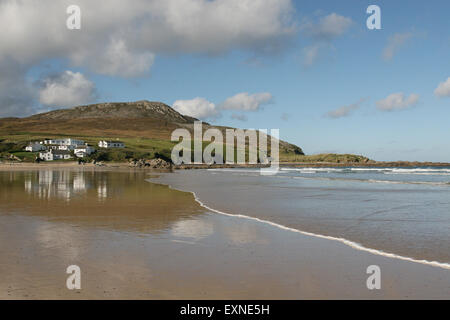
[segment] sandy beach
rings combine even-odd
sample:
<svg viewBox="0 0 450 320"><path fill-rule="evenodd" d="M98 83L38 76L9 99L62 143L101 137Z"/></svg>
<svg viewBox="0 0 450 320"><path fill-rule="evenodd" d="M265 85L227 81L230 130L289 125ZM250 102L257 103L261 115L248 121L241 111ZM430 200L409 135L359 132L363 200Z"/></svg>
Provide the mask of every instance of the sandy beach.
<svg viewBox="0 0 450 320"><path fill-rule="evenodd" d="M67 167L41 170L1 170L0 177L2 188L0 199L0 299L248 299L448 299L450 291L450 270L381 256L353 249L339 242L302 235L256 221L217 214L201 206L190 193L173 190L167 186L148 182L148 172L132 172L96 171L86 167L68 170ZM66 288L66 268L74 263L82 270L82 289L71 291ZM382 271L382 290L368 290L366 286L368 265L378 265Z"/></svg>

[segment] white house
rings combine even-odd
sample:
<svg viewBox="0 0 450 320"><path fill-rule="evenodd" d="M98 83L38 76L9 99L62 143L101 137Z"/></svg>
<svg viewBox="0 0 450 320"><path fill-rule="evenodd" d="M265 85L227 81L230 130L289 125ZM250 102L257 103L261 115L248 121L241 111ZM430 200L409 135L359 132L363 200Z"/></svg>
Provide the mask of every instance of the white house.
<svg viewBox="0 0 450 320"><path fill-rule="evenodd" d="M47 150L62 150L69 151L73 149L75 147L67 145L61 145L53 144L51 145L47 145Z"/></svg>
<svg viewBox="0 0 450 320"><path fill-rule="evenodd" d="M111 141L101 140L103 141L99 141L98 146L101 148L124 148L125 146L125 144L123 142L119 141Z"/></svg>
<svg viewBox="0 0 450 320"><path fill-rule="evenodd" d="M92 147L88 145L79 145L74 148L74 153L77 157L82 158L95 152L96 151L95 148Z"/></svg>
<svg viewBox="0 0 450 320"><path fill-rule="evenodd" d="M25 147L25 151L31 152L35 152L39 151L46 150L46 147L38 142L32 142L27 146Z"/></svg>
<svg viewBox="0 0 450 320"><path fill-rule="evenodd" d="M39 153L39 158L44 160L46 161L61 160L65 160L73 158L70 152L71 151L63 150L53 150L53 149L48 151L42 152Z"/></svg>
<svg viewBox="0 0 450 320"><path fill-rule="evenodd" d="M65 139L51 139L45 140L44 139L43 144L48 145L55 145L73 147L69 149L72 149L78 145L83 145L86 143L82 140L80 140L69 138Z"/></svg>

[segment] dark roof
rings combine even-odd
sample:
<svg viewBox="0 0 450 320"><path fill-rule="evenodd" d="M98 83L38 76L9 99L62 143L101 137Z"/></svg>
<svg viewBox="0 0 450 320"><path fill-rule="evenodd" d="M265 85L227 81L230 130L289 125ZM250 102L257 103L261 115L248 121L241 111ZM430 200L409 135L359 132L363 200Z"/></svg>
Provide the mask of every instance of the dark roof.
<svg viewBox="0 0 450 320"><path fill-rule="evenodd" d="M110 143L120 143L125 144L121 141L110 141L106 140L105 142Z"/></svg>
<svg viewBox="0 0 450 320"><path fill-rule="evenodd" d="M69 155L71 154L70 151L66 150L52 150L51 152L52 154L63 155Z"/></svg>

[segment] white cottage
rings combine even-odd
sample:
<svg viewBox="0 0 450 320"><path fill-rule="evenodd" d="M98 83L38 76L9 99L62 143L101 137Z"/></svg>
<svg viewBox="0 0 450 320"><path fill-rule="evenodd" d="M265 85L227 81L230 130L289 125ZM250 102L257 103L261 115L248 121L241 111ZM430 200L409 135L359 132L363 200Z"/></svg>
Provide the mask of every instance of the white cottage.
<svg viewBox="0 0 450 320"><path fill-rule="evenodd" d="M27 146L25 147L25 151L31 152L35 152L39 151L46 150L46 147L40 143L38 142L32 142Z"/></svg>
<svg viewBox="0 0 450 320"><path fill-rule="evenodd" d="M124 148L125 146L125 144L123 142L119 141L111 141L101 140L103 141L99 141L98 146L101 148Z"/></svg>
<svg viewBox="0 0 450 320"><path fill-rule="evenodd" d="M53 149L48 151L42 152L39 153L39 158L46 161L63 160L67 160L72 158L70 151L64 150L53 150Z"/></svg>
<svg viewBox="0 0 450 320"><path fill-rule="evenodd" d="M79 145L81 146L76 146L74 149L74 153L77 157L82 158L95 152L96 151L95 148L92 147L88 145Z"/></svg>
<svg viewBox="0 0 450 320"><path fill-rule="evenodd" d="M86 143L82 140L80 140L69 138L65 139L52 139L44 140L43 143L45 145L52 145L61 146L61 147L65 146L67 147L66 150L68 149L73 150L76 146L80 145L84 145Z"/></svg>
<svg viewBox="0 0 450 320"><path fill-rule="evenodd" d="M73 149L73 147L68 145L63 145L53 144L51 145L47 145L47 150L62 150L69 151Z"/></svg>

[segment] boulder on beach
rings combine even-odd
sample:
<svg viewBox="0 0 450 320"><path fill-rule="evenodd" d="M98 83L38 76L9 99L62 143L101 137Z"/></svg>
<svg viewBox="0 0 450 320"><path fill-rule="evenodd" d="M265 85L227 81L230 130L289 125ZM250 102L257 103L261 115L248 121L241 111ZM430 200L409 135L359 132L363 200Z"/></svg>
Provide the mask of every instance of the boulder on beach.
<svg viewBox="0 0 450 320"><path fill-rule="evenodd" d="M146 160L145 159L133 160L128 164L132 167L144 168L143 167L149 168L160 169L169 169L173 166L172 165L171 163L159 158L154 158L156 159Z"/></svg>

